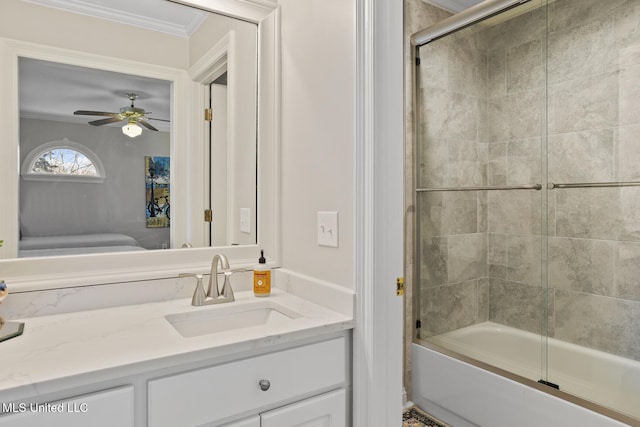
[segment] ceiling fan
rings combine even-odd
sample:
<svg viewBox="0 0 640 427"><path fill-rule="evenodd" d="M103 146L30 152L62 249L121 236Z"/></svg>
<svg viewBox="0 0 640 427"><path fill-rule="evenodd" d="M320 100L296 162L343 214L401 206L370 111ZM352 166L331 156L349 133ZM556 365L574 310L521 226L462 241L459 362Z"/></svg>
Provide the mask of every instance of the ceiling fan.
<svg viewBox="0 0 640 427"><path fill-rule="evenodd" d="M122 130L124 134L132 138L138 136L142 133L142 129L139 125L143 126L149 130L154 131L159 131L146 120L153 120L169 122L169 120L146 117L151 112L146 112L145 110L134 106L134 102L138 98L138 94L132 92L123 94L132 102L130 106L120 108L120 113L83 110L76 110L73 115L108 116L108 118L98 120L90 121L89 125L98 126L123 121L127 121Z"/></svg>

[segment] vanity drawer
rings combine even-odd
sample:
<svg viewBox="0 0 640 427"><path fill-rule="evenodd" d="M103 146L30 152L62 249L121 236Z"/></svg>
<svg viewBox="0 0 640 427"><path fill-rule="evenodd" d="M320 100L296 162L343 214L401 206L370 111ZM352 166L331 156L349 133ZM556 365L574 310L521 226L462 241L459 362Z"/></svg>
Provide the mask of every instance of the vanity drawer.
<svg viewBox="0 0 640 427"><path fill-rule="evenodd" d="M306 397L319 392L342 386L346 381L346 346L344 337L321 342L237 361L150 381L148 387L149 409L148 418L150 427L197 426L236 415L268 409L288 400ZM266 391L261 389L261 381Z"/></svg>

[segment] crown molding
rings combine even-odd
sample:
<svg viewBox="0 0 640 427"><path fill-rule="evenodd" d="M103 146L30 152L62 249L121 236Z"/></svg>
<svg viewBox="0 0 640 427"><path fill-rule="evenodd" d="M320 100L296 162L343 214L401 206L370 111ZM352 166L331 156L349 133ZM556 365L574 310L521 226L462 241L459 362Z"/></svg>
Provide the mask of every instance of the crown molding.
<svg viewBox="0 0 640 427"><path fill-rule="evenodd" d="M166 20L153 18L124 10L116 9L97 4L84 0L21 0L25 2L72 12L116 22L135 26L176 36L187 38L192 35L207 17L207 13L202 11L196 11L193 19L188 23L184 25Z"/></svg>

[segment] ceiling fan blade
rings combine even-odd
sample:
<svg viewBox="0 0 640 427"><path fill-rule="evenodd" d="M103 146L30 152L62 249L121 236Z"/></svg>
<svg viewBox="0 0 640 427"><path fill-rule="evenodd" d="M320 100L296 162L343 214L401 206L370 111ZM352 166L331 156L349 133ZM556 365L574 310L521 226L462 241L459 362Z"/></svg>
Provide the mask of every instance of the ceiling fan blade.
<svg viewBox="0 0 640 427"><path fill-rule="evenodd" d="M89 124L95 126L99 126L111 123L115 123L123 120L119 117L109 117L111 118L102 119L89 122Z"/></svg>
<svg viewBox="0 0 640 427"><path fill-rule="evenodd" d="M170 122L170 120L164 119L160 119L156 118L146 117L145 120L153 120L166 122Z"/></svg>
<svg viewBox="0 0 640 427"><path fill-rule="evenodd" d="M73 113L75 115L83 115L104 116L109 116L114 117L119 115L119 113L104 112L96 111L82 110L78 110Z"/></svg>
<svg viewBox="0 0 640 427"><path fill-rule="evenodd" d="M158 129L157 129L150 124L148 123L144 120L138 119L138 123L142 125L148 129L152 131L158 131Z"/></svg>

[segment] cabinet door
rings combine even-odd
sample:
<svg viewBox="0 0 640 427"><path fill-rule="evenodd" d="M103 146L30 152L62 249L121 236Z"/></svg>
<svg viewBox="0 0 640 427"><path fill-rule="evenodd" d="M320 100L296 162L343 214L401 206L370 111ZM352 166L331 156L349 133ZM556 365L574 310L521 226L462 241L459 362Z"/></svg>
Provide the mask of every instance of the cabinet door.
<svg viewBox="0 0 640 427"><path fill-rule="evenodd" d="M16 413L0 416L0 427L115 427L133 427L134 423L133 394L133 387L122 388L78 397L73 399L37 405L32 405L24 403L14 405L10 408L3 406L3 410Z"/></svg>
<svg viewBox="0 0 640 427"><path fill-rule="evenodd" d="M260 420L260 416L256 415L255 416L238 421L227 424L225 424L219 427L261 427Z"/></svg>
<svg viewBox="0 0 640 427"><path fill-rule="evenodd" d="M311 398L280 408L261 414L261 427L347 427L346 412L346 394L345 389L340 389L335 391Z"/></svg>

